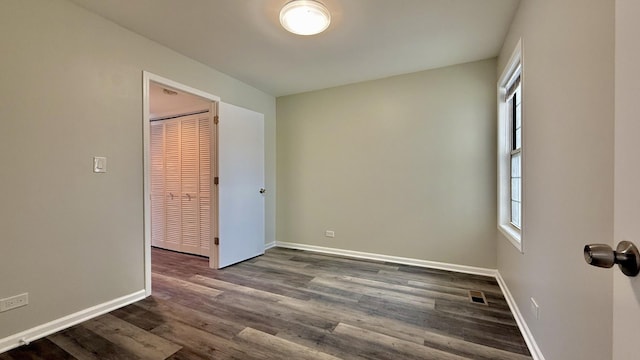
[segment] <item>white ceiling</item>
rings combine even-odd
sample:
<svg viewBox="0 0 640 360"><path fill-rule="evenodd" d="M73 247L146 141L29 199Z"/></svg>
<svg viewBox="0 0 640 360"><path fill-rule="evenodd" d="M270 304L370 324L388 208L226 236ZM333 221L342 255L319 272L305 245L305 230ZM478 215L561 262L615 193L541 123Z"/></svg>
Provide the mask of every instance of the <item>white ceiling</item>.
<svg viewBox="0 0 640 360"><path fill-rule="evenodd" d="M520 0L321 0L332 12L332 23L327 31L319 35L303 37L286 32L279 24L279 10L288 0L70 0L75 3L120 25L275 96L286 95L484 59L497 56Z"/></svg>

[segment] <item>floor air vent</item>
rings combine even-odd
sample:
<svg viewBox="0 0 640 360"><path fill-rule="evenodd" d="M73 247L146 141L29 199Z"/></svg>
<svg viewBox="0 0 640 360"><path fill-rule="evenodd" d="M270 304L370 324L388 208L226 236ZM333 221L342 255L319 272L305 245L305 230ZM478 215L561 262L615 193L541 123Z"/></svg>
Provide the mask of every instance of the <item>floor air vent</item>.
<svg viewBox="0 0 640 360"><path fill-rule="evenodd" d="M469 290L468 294L470 301L471 302L477 304L488 305L486 298L483 292L481 291Z"/></svg>

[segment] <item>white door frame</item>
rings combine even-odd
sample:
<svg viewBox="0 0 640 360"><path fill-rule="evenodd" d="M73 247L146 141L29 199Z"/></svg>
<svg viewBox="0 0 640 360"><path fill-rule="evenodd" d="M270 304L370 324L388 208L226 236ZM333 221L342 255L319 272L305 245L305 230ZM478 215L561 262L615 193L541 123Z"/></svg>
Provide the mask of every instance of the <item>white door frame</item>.
<svg viewBox="0 0 640 360"><path fill-rule="evenodd" d="M221 102L219 97L188 86L149 72L143 70L143 175L144 229L144 259L145 291L147 296L151 295L151 208L150 199L151 195L150 172L150 120L149 93L150 83L152 82L217 103ZM211 244L210 265L217 261L214 257L214 249L217 247Z"/></svg>

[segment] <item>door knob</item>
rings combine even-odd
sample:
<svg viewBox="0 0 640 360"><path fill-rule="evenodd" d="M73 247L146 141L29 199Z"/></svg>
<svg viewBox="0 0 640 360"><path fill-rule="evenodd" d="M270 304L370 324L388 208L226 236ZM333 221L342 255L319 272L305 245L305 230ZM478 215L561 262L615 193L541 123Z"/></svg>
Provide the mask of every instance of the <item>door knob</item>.
<svg viewBox="0 0 640 360"><path fill-rule="evenodd" d="M259 191L260 194L264 194L266 191L266 189L264 188L260 188Z"/></svg>
<svg viewBox="0 0 640 360"><path fill-rule="evenodd" d="M636 276L640 271L640 253L635 245L628 241L621 241L617 246L615 252L608 244L595 244L585 245L584 250L584 257L586 262L591 265L599 267L610 268L616 263L625 275L632 277Z"/></svg>

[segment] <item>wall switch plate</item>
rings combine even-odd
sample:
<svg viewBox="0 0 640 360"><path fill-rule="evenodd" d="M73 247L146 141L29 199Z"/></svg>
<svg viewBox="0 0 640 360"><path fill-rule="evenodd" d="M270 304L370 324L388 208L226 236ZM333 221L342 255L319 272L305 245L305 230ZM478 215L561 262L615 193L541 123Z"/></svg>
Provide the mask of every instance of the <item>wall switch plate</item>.
<svg viewBox="0 0 640 360"><path fill-rule="evenodd" d="M534 298L530 298L531 303L530 304L531 311L537 320L539 320L540 316L540 310L539 306L535 300Z"/></svg>
<svg viewBox="0 0 640 360"><path fill-rule="evenodd" d="M327 237L334 238L335 236L335 232L331 230L326 230L325 233L325 237Z"/></svg>
<svg viewBox="0 0 640 360"><path fill-rule="evenodd" d="M13 296L8 298L0 299L0 312L6 311L20 307L28 305L28 293L24 293L19 295Z"/></svg>
<svg viewBox="0 0 640 360"><path fill-rule="evenodd" d="M107 158L105 157L94 157L93 160L93 169L94 173L106 173L107 171Z"/></svg>

